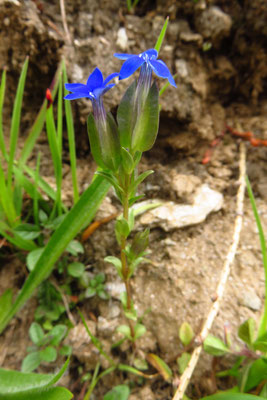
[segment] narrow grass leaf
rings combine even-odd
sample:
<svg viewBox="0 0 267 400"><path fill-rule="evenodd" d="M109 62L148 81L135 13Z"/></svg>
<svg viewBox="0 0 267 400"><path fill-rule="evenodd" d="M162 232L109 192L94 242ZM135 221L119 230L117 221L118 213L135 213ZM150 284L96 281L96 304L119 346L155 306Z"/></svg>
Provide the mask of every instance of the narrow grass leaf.
<svg viewBox="0 0 267 400"><path fill-rule="evenodd" d="M10 202L10 197L8 189L6 182L4 171L3 171L1 163L1 156L0 158L0 192L1 190L0 202L5 213L5 215L10 225L14 224L16 220L16 213L13 202L11 200Z"/></svg>
<svg viewBox="0 0 267 400"><path fill-rule="evenodd" d="M155 51L156 49L158 53L159 53L161 46L165 36L169 20L169 17L167 17L165 21L159 36L156 43L155 47Z"/></svg>
<svg viewBox="0 0 267 400"><path fill-rule="evenodd" d="M3 127L2 115L4 99L5 94L6 76L6 71L4 68L2 75L0 90L0 149L2 153L3 156L6 157L6 150L4 138Z"/></svg>
<svg viewBox="0 0 267 400"><path fill-rule="evenodd" d="M223 393L221 392L216 394L202 398L201 400L264 400L264 397L257 396L249 394L239 393L233 393L229 392L228 394L227 392Z"/></svg>
<svg viewBox="0 0 267 400"><path fill-rule="evenodd" d="M79 200L79 192L77 179L76 160L75 138L74 133L74 128L73 119L70 101L66 100L64 100L66 117L67 129L69 145L70 159L72 179L74 204L75 203ZM67 77L66 67L64 61L63 62L63 80L64 84L68 82ZM68 94L68 92L64 87L64 96Z"/></svg>
<svg viewBox="0 0 267 400"><path fill-rule="evenodd" d="M25 142L21 153L20 160L21 165L26 163L27 160L30 155L35 144L43 128L46 116L47 101L48 100L44 99L40 110L37 116ZM53 80L49 88L50 88L53 101L57 92L62 69L62 61L60 63L57 70Z"/></svg>
<svg viewBox="0 0 267 400"><path fill-rule="evenodd" d="M19 81L15 100L13 109L11 125L10 136L9 161L8 159L7 183L9 191L11 191L13 171L13 166L18 138L20 122L22 102L23 95L28 65L28 56L24 63L21 73Z"/></svg>
<svg viewBox="0 0 267 400"><path fill-rule="evenodd" d="M44 250L33 271L29 275L13 305L7 317L2 321L0 321L0 334L8 323L16 313L32 295L34 291L42 281L49 276L56 262L64 251L68 244L86 224L89 224L107 193L110 185L104 178L98 176L82 195L79 201L70 211L66 216L63 221L51 237Z"/></svg>
<svg viewBox="0 0 267 400"><path fill-rule="evenodd" d="M252 207L257 226L259 234L260 241L263 261L264 270L265 274L265 301L264 312L260 325L258 333L258 337L262 336L267 330L267 253L266 240L264 234L263 228L261 222L257 208L255 200L250 183L248 177L246 177L246 181L247 189Z"/></svg>
<svg viewBox="0 0 267 400"><path fill-rule="evenodd" d="M13 230L3 221L0 220L0 235L2 236L9 242L15 246L19 248L24 250L31 251L35 249L37 247L34 242L30 240L26 240L22 238Z"/></svg>
<svg viewBox="0 0 267 400"><path fill-rule="evenodd" d="M61 377L65 371L69 363L69 359L68 359L57 374L42 374L28 373L26 374L21 372L10 370L0 368L0 398L6 395L12 395L25 393L29 392L33 393L35 390L35 394L42 389L48 388L55 384Z"/></svg>

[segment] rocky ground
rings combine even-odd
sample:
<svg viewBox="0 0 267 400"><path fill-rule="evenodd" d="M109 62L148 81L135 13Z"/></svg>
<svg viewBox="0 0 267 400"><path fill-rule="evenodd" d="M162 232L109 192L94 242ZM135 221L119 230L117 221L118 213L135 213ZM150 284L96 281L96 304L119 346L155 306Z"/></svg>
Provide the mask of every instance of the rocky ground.
<svg viewBox="0 0 267 400"><path fill-rule="evenodd" d="M74 82L84 82L97 65L105 75L119 70L121 62L113 57L114 52L138 53L154 46L166 16L170 17L169 27L160 55L176 76L177 90L168 89L161 98L162 108L160 130L157 142L153 150L144 155L141 168L156 171L141 187L147 198L160 200L166 207L143 215L137 221L137 228L147 224L151 227L150 254L151 263L142 265L133 279L133 295L140 314L151 308L144 320L148 333L138 344L140 355L151 351L158 354L177 371L174 357L181 349L177 331L183 321L189 321L197 332L211 305L211 301L232 237L236 208L239 139L226 134L207 165L201 163L210 142L221 133L226 124L242 131L252 131L257 138L267 139L266 98L267 56L265 47L267 32L267 6L265 0L209 0L169 0L163 1L141 0L134 13L127 13L126 2L118 0L101 1L101 10L98 1L65 1L68 27L70 31L71 43L66 42L58 1L36 1L0 0L0 19L3 23L0 32L0 67L7 67L9 95L3 117L8 120L20 69L26 55L30 55L29 76L27 80L21 136L22 143L62 55L66 57L70 80ZM234 335L239 324L251 316L258 318L263 308L264 294L264 278L259 240L249 200L246 199L242 234L240 243L220 312L214 323L213 333L222 336L224 323L229 322ZM109 347L117 336L115 329L123 320L118 301L121 285L113 268L102 261L106 255L118 255L118 250L113 233L114 221L100 227L86 242L86 256L93 268L93 272L105 271L111 298L110 302L89 300L82 307L88 316L91 312L98 317L90 322L92 331ZM0 359L5 367L20 368L21 361L26 354L26 338L36 302L33 298L24 308L20 318L15 318L0 340L0 344L5 350ZM267 225L267 184L266 147L253 147L247 143L247 172L252 183L265 232ZM86 118L91 105L82 98L74 103L79 179L81 190L89 184L95 167L90 157L86 129ZM73 367L65 378L66 385L71 388L77 365L81 363L91 370L96 362L96 355L77 321L77 329L69 337L74 349ZM20 287L25 275L23 263L12 254L0 268L0 291L12 286ZM134 389L130 399L171 399L172 389L159 380ZM199 362L191 388L193 395L208 393L212 390L207 373L210 368L210 358L204 356ZM182 205L187 205L195 217L204 212L203 221L191 221L182 227L175 225L175 218L167 218L165 213L173 212ZM42 173L50 183L54 180L47 146L43 136L36 147L43 152ZM114 112L127 84L123 80L105 100L105 104ZM96 218L109 215L119 210L114 195L111 191ZM65 148L64 200L70 200L71 182L68 153ZM210 192L198 203L196 198L204 186L216 192L214 202ZM108 390L110 383L108 378L96 394L96 399ZM121 383L121 377L113 377L113 382ZM128 349L124 347L124 357Z"/></svg>

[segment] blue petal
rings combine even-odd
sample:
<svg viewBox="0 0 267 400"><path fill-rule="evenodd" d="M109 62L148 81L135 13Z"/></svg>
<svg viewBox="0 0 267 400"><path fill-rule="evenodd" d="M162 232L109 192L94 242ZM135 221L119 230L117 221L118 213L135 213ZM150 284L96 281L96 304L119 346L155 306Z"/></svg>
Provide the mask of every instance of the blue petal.
<svg viewBox="0 0 267 400"><path fill-rule="evenodd" d="M177 88L177 86L174 80L174 79L171 74L169 74L168 79L169 83L176 88Z"/></svg>
<svg viewBox="0 0 267 400"><path fill-rule="evenodd" d="M102 96L109 90L116 85L114 84L110 84L105 87L104 86L101 88L96 88L93 93L95 97L96 98L100 98L98 97Z"/></svg>
<svg viewBox="0 0 267 400"><path fill-rule="evenodd" d="M153 59L157 59L158 55L158 54L157 50L153 49L149 49L141 54L143 55L141 56L147 55L149 58L150 60L153 56Z"/></svg>
<svg viewBox="0 0 267 400"><path fill-rule="evenodd" d="M95 68L91 75L88 78L86 86L87 85L89 91L92 91L98 87L101 87L103 84L103 77L102 73L99 68Z"/></svg>
<svg viewBox="0 0 267 400"><path fill-rule="evenodd" d="M86 88L87 89L86 85L77 83L66 83L65 86L66 90L72 91L73 92L79 90L83 88Z"/></svg>
<svg viewBox="0 0 267 400"><path fill-rule="evenodd" d="M80 98L84 98L85 97L90 98L89 94L85 95L87 94L79 93L72 93L67 95L63 98L66 100L72 100Z"/></svg>
<svg viewBox="0 0 267 400"><path fill-rule="evenodd" d="M105 85L111 80L120 75L118 74L120 73L114 73L110 74L105 80L104 79L103 86L107 86Z"/></svg>
<svg viewBox="0 0 267 400"><path fill-rule="evenodd" d="M123 53L115 53L114 56L119 59L124 60L126 60L134 56L134 55Z"/></svg>
<svg viewBox="0 0 267 400"><path fill-rule="evenodd" d="M168 78L170 74L170 72L168 68L164 62L160 60L150 60L149 62L153 70L156 74L158 76L162 78Z"/></svg>
<svg viewBox="0 0 267 400"><path fill-rule="evenodd" d="M127 78L135 72L145 61L142 57L136 56L132 56L132 57L125 61L121 68L119 78L120 80L123 79Z"/></svg>

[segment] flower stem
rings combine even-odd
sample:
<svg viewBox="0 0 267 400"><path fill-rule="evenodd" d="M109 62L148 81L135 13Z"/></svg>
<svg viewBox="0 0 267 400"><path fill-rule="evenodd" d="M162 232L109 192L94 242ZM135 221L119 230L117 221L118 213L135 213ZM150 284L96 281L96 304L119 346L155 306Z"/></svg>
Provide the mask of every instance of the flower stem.
<svg viewBox="0 0 267 400"><path fill-rule="evenodd" d="M122 236L121 241L120 251L121 255L122 271L123 281L125 286L127 298L127 309L130 313L132 306L132 301L130 284L129 279L129 270L128 266L127 259L125 252L127 242L126 237ZM131 175L125 173L124 190L124 194L122 203L123 209L123 216L127 222L128 221L129 215L129 187L130 183ZM128 319L129 326L131 331L132 338L134 338L134 328L133 321ZM134 341L133 344L134 347Z"/></svg>

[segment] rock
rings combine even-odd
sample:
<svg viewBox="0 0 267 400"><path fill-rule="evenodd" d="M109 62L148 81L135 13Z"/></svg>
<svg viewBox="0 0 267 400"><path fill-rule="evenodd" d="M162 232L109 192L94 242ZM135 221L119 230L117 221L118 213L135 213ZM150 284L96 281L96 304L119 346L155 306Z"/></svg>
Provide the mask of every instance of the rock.
<svg viewBox="0 0 267 400"><path fill-rule="evenodd" d="M151 227L160 227L167 232L179 228L196 224L203 222L210 213L221 209L223 202L223 198L222 194L211 189L204 183L197 191L195 195L193 205L180 205L173 202L163 202L158 199L155 201L163 203L163 205L142 215L139 221L142 225L148 225Z"/></svg>
<svg viewBox="0 0 267 400"><path fill-rule="evenodd" d="M120 49L125 51L127 49L128 45L128 37L126 31L127 30L123 27L119 28L119 29L117 33L117 37L116 44Z"/></svg>
<svg viewBox="0 0 267 400"><path fill-rule="evenodd" d="M150 387L147 386L143 388L136 394L131 394L129 398L129 400L155 400L155 396L150 388Z"/></svg>
<svg viewBox="0 0 267 400"><path fill-rule="evenodd" d="M210 39L215 47L218 47L222 39L229 36L232 25L232 20L230 16L222 11L221 9L215 6L211 6L198 15L195 20L195 24L198 31L205 39Z"/></svg>
<svg viewBox="0 0 267 400"><path fill-rule="evenodd" d="M120 295L125 291L125 287L123 283L119 282L108 282L105 286L107 291L113 299L114 298L120 300Z"/></svg>
<svg viewBox="0 0 267 400"><path fill-rule="evenodd" d="M261 308L261 300L254 290L250 289L251 290L247 290L242 293L243 294L242 297L239 298L239 304L251 309L251 310L255 311L259 311Z"/></svg>
<svg viewBox="0 0 267 400"><path fill-rule="evenodd" d="M201 183L201 181L197 176L193 175L187 175L179 174L175 173L171 180L170 184L172 188L176 194L178 198L187 203L193 204L194 200L194 194Z"/></svg>

